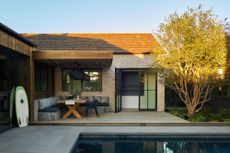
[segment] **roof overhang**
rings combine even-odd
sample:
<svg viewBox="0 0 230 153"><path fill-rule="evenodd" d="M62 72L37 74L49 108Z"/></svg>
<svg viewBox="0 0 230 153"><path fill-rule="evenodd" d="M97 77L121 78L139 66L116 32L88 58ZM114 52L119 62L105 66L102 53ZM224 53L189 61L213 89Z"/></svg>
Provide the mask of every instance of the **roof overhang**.
<svg viewBox="0 0 230 153"><path fill-rule="evenodd" d="M33 59L39 61L57 65L64 67L69 67L73 66L76 62L82 67L110 67L112 62L113 56L113 51L107 50L102 50L104 51L98 50L89 50L91 51L83 50L44 50L40 51L34 51L33 54Z"/></svg>
<svg viewBox="0 0 230 153"><path fill-rule="evenodd" d="M0 24L0 30L1 30L10 35L18 39L19 40L20 40L28 45L32 47L37 47L37 45L32 42L16 32L5 25L1 23Z"/></svg>

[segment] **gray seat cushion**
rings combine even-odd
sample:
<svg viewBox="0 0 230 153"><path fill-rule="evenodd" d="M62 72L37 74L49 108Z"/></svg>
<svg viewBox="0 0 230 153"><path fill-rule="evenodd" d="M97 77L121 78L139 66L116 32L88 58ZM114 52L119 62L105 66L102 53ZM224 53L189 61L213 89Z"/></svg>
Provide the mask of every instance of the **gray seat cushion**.
<svg viewBox="0 0 230 153"><path fill-rule="evenodd" d="M94 101L94 97L92 96L88 96L87 99L88 97L88 102L90 102L90 103Z"/></svg>
<svg viewBox="0 0 230 153"><path fill-rule="evenodd" d="M39 105L39 110L45 109L45 108L49 107L49 102L47 98L43 98L45 99L41 99L38 101Z"/></svg>
<svg viewBox="0 0 230 153"><path fill-rule="evenodd" d="M61 110L65 108L65 105L61 104L56 104L54 105L53 105L49 107L42 109L39 110L39 112L56 112Z"/></svg>
<svg viewBox="0 0 230 153"><path fill-rule="evenodd" d="M109 103L109 97L103 96L101 96L101 101L99 102L104 103Z"/></svg>

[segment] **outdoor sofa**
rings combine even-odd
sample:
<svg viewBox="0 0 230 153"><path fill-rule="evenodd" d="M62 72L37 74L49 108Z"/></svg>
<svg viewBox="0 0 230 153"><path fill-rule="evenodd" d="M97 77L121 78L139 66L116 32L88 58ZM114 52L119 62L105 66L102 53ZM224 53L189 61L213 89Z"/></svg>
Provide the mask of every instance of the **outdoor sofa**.
<svg viewBox="0 0 230 153"><path fill-rule="evenodd" d="M51 97L39 99L34 101L34 120L37 121L37 120L42 121L46 120L48 121L53 120L57 120L61 118L61 111L66 109L64 104L58 104L57 101L61 98L58 96L54 96L56 97Z"/></svg>
<svg viewBox="0 0 230 153"><path fill-rule="evenodd" d="M50 97L46 98L38 99L34 101L34 120L37 121L48 121L57 120L61 118L62 114L66 111L66 107L65 104L58 104L57 102L60 98L65 99L69 98L67 97L62 97L56 96L54 97ZM80 111L82 115L85 115L85 110L87 109L88 102L89 102L97 101L97 108L99 115L101 114L110 112L109 101L109 97L105 96L81 96L81 98L85 98L89 101L86 103L84 104L81 104L79 108L79 113ZM93 109L89 109L88 111L88 115L93 114L95 114L95 112Z"/></svg>
<svg viewBox="0 0 230 153"><path fill-rule="evenodd" d="M88 110L88 114L86 115L94 114L96 114L95 109L88 109L89 106L90 105L93 103L96 103L97 107L97 110L99 115L101 114L110 112L109 101L109 97L107 96L81 96L81 98L85 98L88 99L88 102L84 104L81 104L79 108L80 110L78 111L83 112L81 113L85 115L84 112L85 114L85 110Z"/></svg>

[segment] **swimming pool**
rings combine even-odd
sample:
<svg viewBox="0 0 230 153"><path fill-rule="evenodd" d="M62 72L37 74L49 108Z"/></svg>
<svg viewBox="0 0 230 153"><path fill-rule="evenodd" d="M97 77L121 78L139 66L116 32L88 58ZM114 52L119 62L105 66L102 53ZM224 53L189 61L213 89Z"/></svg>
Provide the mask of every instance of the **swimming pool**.
<svg viewBox="0 0 230 153"><path fill-rule="evenodd" d="M73 149L72 153L230 153L230 136L157 136L123 135L80 135L78 141Z"/></svg>

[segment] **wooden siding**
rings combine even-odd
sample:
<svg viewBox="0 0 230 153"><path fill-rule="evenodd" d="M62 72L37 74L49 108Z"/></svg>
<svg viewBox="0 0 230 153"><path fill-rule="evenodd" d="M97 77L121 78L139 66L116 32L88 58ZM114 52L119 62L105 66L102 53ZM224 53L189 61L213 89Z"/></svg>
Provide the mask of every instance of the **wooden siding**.
<svg viewBox="0 0 230 153"><path fill-rule="evenodd" d="M31 123L33 120L33 112L34 90L34 66L32 57L32 53L33 47L16 38L5 32L1 30L0 31L0 45L10 49L9 51L20 53L22 55L26 55L22 62L26 62L24 64L20 64L19 67L20 71L22 71L21 73L26 73L26 76L21 76L21 74L20 75L18 79L19 79L19 84L22 84L26 88L29 102L29 115ZM28 79L28 83L27 84L23 84L24 79L25 77L27 81ZM22 77L24 78L21 78Z"/></svg>
<svg viewBox="0 0 230 153"><path fill-rule="evenodd" d="M0 30L0 45L1 45L8 48L20 53L25 55L30 56L30 52L32 51L32 47L28 45L14 37Z"/></svg>

